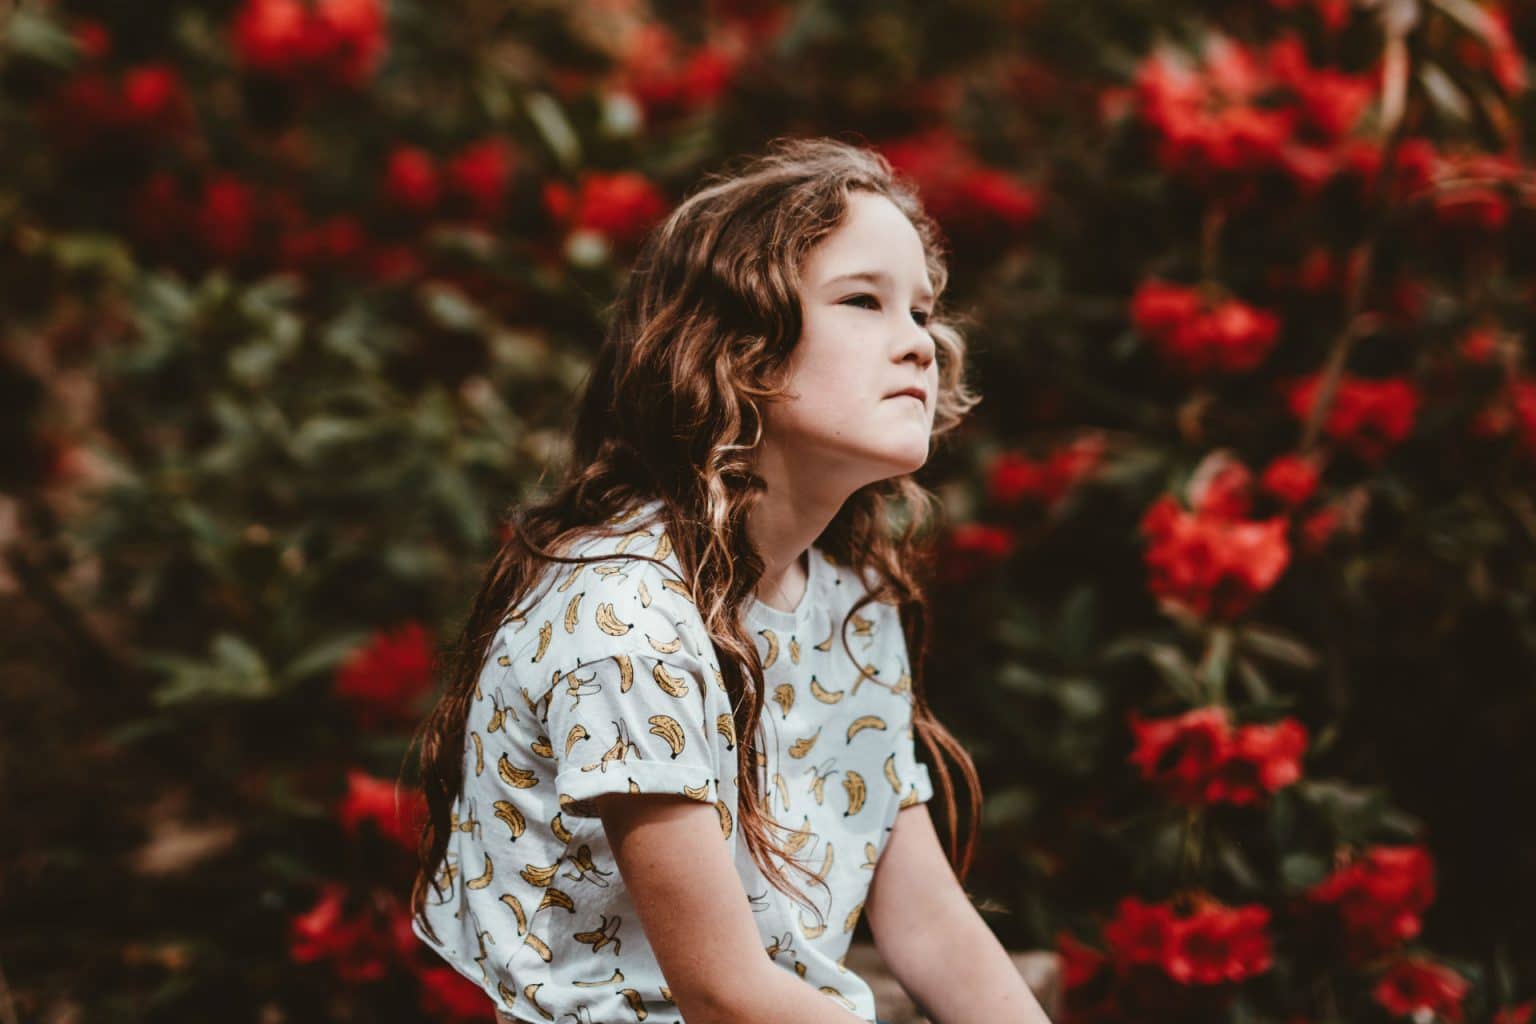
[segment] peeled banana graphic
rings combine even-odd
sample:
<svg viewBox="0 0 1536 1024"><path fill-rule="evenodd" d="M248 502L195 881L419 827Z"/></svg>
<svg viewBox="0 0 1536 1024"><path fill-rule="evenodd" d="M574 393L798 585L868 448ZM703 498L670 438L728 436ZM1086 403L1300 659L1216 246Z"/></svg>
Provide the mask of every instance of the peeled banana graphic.
<svg viewBox="0 0 1536 1024"><path fill-rule="evenodd" d="M772 629L763 629L758 631L760 635L764 637L768 645L767 652L763 660L762 667L765 672L776 662L779 651L779 640Z"/></svg>
<svg viewBox="0 0 1536 1024"><path fill-rule="evenodd" d="M851 909L845 920L843 929L844 933L850 933L854 930L864 905L862 901Z"/></svg>
<svg viewBox="0 0 1536 1024"><path fill-rule="evenodd" d="M780 798L784 812L788 812L790 808L790 804L787 785L781 774L775 771L772 777L772 782Z"/></svg>
<svg viewBox="0 0 1536 1024"><path fill-rule="evenodd" d="M542 1007L537 1001L537 993L544 983L537 982L524 986L523 995L545 1021L555 1021L554 1015Z"/></svg>
<svg viewBox="0 0 1536 1024"><path fill-rule="evenodd" d="M498 981L497 986L498 994L507 1006L513 1005L516 1001L516 992L505 985L505 983Z"/></svg>
<svg viewBox="0 0 1536 1024"><path fill-rule="evenodd" d="M662 690L669 695L676 698L682 698L688 694L689 689L685 678L669 674L663 665L659 663L653 669L653 677Z"/></svg>
<svg viewBox="0 0 1536 1024"><path fill-rule="evenodd" d="M632 662L628 655L616 655L615 660L618 665L620 673L620 693L627 693L633 684L634 678L634 672Z"/></svg>
<svg viewBox="0 0 1536 1024"><path fill-rule="evenodd" d="M637 591L643 608L649 608L652 602L651 594L643 581L637 584Z"/></svg>
<svg viewBox="0 0 1536 1024"><path fill-rule="evenodd" d="M530 770L513 767L504 752L499 758L497 767L500 778L509 785L523 790L537 785L538 777Z"/></svg>
<svg viewBox="0 0 1536 1024"><path fill-rule="evenodd" d="M559 860L546 867L536 867L531 864L526 865L519 873L520 877L530 885L540 888L547 887L553 879L560 862Z"/></svg>
<svg viewBox="0 0 1536 1024"><path fill-rule="evenodd" d="M466 880L465 884L468 889L475 890L483 889L490 885L494 877L494 866L490 856L487 852L484 856L484 871L478 878Z"/></svg>
<svg viewBox="0 0 1536 1024"><path fill-rule="evenodd" d="M481 739L477 732L471 731L470 736L475 752L475 774L477 778L483 773L484 767L483 747Z"/></svg>
<svg viewBox="0 0 1536 1024"><path fill-rule="evenodd" d="M847 742L851 743L854 737L866 729L875 729L883 732L888 728L885 720L875 715L865 715L856 719L849 725L846 735Z"/></svg>
<svg viewBox="0 0 1536 1024"><path fill-rule="evenodd" d="M900 794L903 788L895 766L895 754L891 753L887 758L884 763L883 773L886 780L891 786L894 793Z"/></svg>
<svg viewBox="0 0 1536 1024"><path fill-rule="evenodd" d="M836 773L835 764L835 759L829 759L820 766L814 766L807 770L814 776L810 789L816 803L820 806L825 804L825 785L827 778Z"/></svg>
<svg viewBox="0 0 1536 1024"><path fill-rule="evenodd" d="M597 625L606 634L617 637L626 635L632 628L632 624L625 623L619 620L614 611L614 605L610 602L597 604L595 619Z"/></svg>
<svg viewBox="0 0 1536 1024"><path fill-rule="evenodd" d="M788 646L791 663L798 665L800 661L801 649L797 639L792 636Z"/></svg>
<svg viewBox="0 0 1536 1024"><path fill-rule="evenodd" d="M590 735L586 729L582 724L578 723L572 727L567 736L565 743L565 753L568 758L572 749L576 743L588 738Z"/></svg>
<svg viewBox="0 0 1536 1024"><path fill-rule="evenodd" d="M850 617L855 636L866 637L871 635L872 620L866 618L854 612Z"/></svg>
<svg viewBox="0 0 1536 1024"><path fill-rule="evenodd" d="M717 799L715 805L719 814L722 835L726 840L731 837L733 830L733 821L732 816L724 801Z"/></svg>
<svg viewBox="0 0 1536 1024"><path fill-rule="evenodd" d="M524 816L510 801L498 800L494 802L494 816L508 826L513 842L525 832L526 824Z"/></svg>
<svg viewBox="0 0 1536 1024"><path fill-rule="evenodd" d="M579 620L579 606L585 592L583 591L575 595L570 601L566 609L564 617L564 629L569 634L574 634Z"/></svg>
<svg viewBox="0 0 1536 1024"><path fill-rule="evenodd" d="M557 906L574 913L576 908L570 896L561 890L551 887L547 888L536 912L542 911L548 907Z"/></svg>
<svg viewBox="0 0 1536 1024"><path fill-rule="evenodd" d="M874 843L866 841L864 849L866 860L861 866L861 868L873 870L877 867L878 854L878 850Z"/></svg>
<svg viewBox="0 0 1536 1024"><path fill-rule="evenodd" d="M531 660L534 664L538 662L543 658L547 651L552 637L552 622L546 620L541 626L539 632L539 641L536 653Z"/></svg>
<svg viewBox="0 0 1536 1024"><path fill-rule="evenodd" d="M863 777L857 772L851 769L844 771L843 786L848 797L849 805L843 817L847 817L857 814L864 806L867 794L867 788Z"/></svg>
<svg viewBox="0 0 1536 1024"><path fill-rule="evenodd" d="M557 588L557 592L564 593L568 591L585 567L585 563L577 565L568 575L564 582Z"/></svg>
<svg viewBox="0 0 1536 1024"><path fill-rule="evenodd" d="M674 637L671 641L661 642L646 634L646 638L651 647L659 653L666 654L671 654L676 652L681 649L681 641L679 637Z"/></svg>
<svg viewBox="0 0 1536 1024"><path fill-rule="evenodd" d="M787 748L791 756L798 759L806 756L817 741L822 727L818 727L814 734L797 740Z"/></svg>
<svg viewBox="0 0 1536 1024"><path fill-rule="evenodd" d="M602 924L598 929L591 931L574 933L572 937L576 941L591 945L592 951L597 952L610 943L614 946L615 955L621 953L621 941L618 936L622 918L616 914L610 921L607 915L600 914Z"/></svg>
<svg viewBox="0 0 1536 1024"><path fill-rule="evenodd" d="M534 753L547 759L554 760L555 754L548 736L544 735L540 735L530 746L530 750Z"/></svg>
<svg viewBox="0 0 1536 1024"><path fill-rule="evenodd" d="M671 750L671 759L675 760L684 750L686 746L686 739L681 724L674 718L664 714L651 715L648 720L651 725L650 732L662 738Z"/></svg>
<svg viewBox="0 0 1536 1024"><path fill-rule="evenodd" d="M786 718L793 706L795 699L795 690L791 683L782 683L775 687L772 698L782 711L781 717Z"/></svg>
<svg viewBox="0 0 1536 1024"><path fill-rule="evenodd" d="M845 693L845 690L830 691L824 688L813 674L809 686L812 695L819 701L826 704L835 704L841 701Z"/></svg>
<svg viewBox="0 0 1536 1024"><path fill-rule="evenodd" d="M734 720L731 715L723 713L716 718L717 731L726 741L728 750L734 750L736 739Z"/></svg>

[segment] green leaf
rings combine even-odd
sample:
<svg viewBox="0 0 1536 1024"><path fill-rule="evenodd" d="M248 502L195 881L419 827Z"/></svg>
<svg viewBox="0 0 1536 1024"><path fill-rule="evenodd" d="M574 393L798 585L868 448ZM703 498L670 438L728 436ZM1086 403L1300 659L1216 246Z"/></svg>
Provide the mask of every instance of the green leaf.
<svg viewBox="0 0 1536 1024"><path fill-rule="evenodd" d="M1313 669L1319 660L1317 653L1296 638L1275 628L1250 625L1241 628L1238 635L1239 647L1279 662L1303 669Z"/></svg>

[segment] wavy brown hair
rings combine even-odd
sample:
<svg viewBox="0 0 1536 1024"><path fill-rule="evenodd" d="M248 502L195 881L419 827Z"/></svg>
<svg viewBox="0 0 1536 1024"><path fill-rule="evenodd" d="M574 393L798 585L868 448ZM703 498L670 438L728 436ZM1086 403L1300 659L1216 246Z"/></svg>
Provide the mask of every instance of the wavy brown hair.
<svg viewBox="0 0 1536 1024"><path fill-rule="evenodd" d="M748 514L766 484L754 471L754 450L763 436L763 405L783 395L790 355L802 332L798 274L811 250L843 222L854 190L885 196L905 214L919 233L935 294L941 297L948 277L940 235L911 189L877 152L832 139L776 139L764 153L711 175L648 236L618 297L579 406L569 468L550 496L509 514L507 539L490 565L445 670L444 693L416 736L428 813L411 898L412 912L430 932L422 910L446 854L452 805L462 785L466 717L474 687L493 635L553 562L586 562L560 553L583 532L600 528L644 500L660 499L660 515L712 641L735 710L740 801L738 823L754 860L773 885L819 912L785 876L775 858L811 877L817 876L784 852L772 830L789 831L765 814L757 728L763 705L763 668L740 617L765 568L747 533ZM932 554L922 537L938 512L934 495L905 474L865 486L851 495L816 542L840 564L856 567L875 584L849 614L877 599L898 606L912 664L913 726L937 772L948 824L949 859L963 881L971 867L982 790L971 757L930 712L923 684L929 625L927 601L915 574ZM936 305L926 326L935 341L940 374L933 435L950 432L978 400L963 381L965 345L955 321ZM966 839L960 844L955 789L944 753L957 764L968 790ZM851 656L844 619L842 644Z"/></svg>

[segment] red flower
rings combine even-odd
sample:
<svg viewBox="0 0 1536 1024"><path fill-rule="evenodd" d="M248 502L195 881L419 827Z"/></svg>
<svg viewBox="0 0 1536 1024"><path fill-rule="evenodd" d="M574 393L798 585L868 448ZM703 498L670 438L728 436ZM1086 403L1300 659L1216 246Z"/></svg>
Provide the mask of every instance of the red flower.
<svg viewBox="0 0 1536 1024"><path fill-rule="evenodd" d="M362 822L370 822L380 835L409 851L415 850L424 819L421 794L416 791L401 793L390 780L375 777L357 770L349 770L347 774L347 791L336 807L337 818L347 833L354 835Z"/></svg>
<svg viewBox="0 0 1536 1024"><path fill-rule="evenodd" d="M438 204L441 188L439 173L435 162L430 154L416 147L399 146L390 153L386 165L384 191L389 200L401 208L416 214L428 214Z"/></svg>
<svg viewBox="0 0 1536 1024"><path fill-rule="evenodd" d="M386 46L386 18L380 0L315 0L312 6L298 0L245 0L231 26L233 50L240 62L253 71L296 82L358 86L370 79L378 69Z"/></svg>
<svg viewBox="0 0 1536 1024"><path fill-rule="evenodd" d="M367 239L361 224L356 218L348 215L337 215L315 226L293 228L281 240L282 257L285 264L296 269L313 270L328 268L349 268L366 247Z"/></svg>
<svg viewBox="0 0 1536 1024"><path fill-rule="evenodd" d="M1162 904L1147 904L1135 898L1125 898L1119 903L1115 917L1103 926L1103 935L1111 956L1121 967L1138 965L1163 966L1171 950L1177 925L1171 908Z"/></svg>
<svg viewBox="0 0 1536 1024"><path fill-rule="evenodd" d="M1367 462L1378 462L1411 434L1421 397L1411 384L1401 379L1368 380L1342 375L1323 426L1325 432ZM1310 413L1320 386L1320 375L1315 374L1283 386L1289 408L1294 418L1304 421Z"/></svg>
<svg viewBox="0 0 1536 1024"><path fill-rule="evenodd" d="M960 524L952 529L941 546L937 561L937 574L940 581L949 584L963 583L1010 556L1015 548L1016 540L1013 533L1004 527L972 522Z"/></svg>
<svg viewBox="0 0 1536 1024"><path fill-rule="evenodd" d="M1253 804L1262 798L1298 781L1301 776L1300 762L1307 745L1307 730L1298 720L1286 718L1272 725L1245 725L1236 730L1220 768L1216 786L1220 801L1240 806Z"/></svg>
<svg viewBox="0 0 1536 1024"><path fill-rule="evenodd" d="M1536 1003L1528 1002L1519 1005L1502 1008L1494 1014L1492 1024L1531 1024L1533 1014L1536 1010Z"/></svg>
<svg viewBox="0 0 1536 1024"><path fill-rule="evenodd" d="M446 177L451 188L466 199L474 215L481 220L493 220L500 214L516 162L515 152L509 143L499 138L488 138L466 146L450 160L446 169Z"/></svg>
<svg viewBox="0 0 1536 1024"><path fill-rule="evenodd" d="M1467 362L1479 365L1490 365L1499 353L1500 337L1498 330L1484 326L1470 329L1462 334L1457 341L1457 351Z"/></svg>
<svg viewBox="0 0 1536 1024"><path fill-rule="evenodd" d="M1131 303L1131 317L1139 333L1148 339L1166 363L1187 373L1246 372L1262 363L1278 339L1280 321L1276 315L1232 299L1211 305L1198 289L1149 280L1139 288Z"/></svg>
<svg viewBox="0 0 1536 1024"><path fill-rule="evenodd" d="M317 901L310 910L291 919L289 927L289 955L297 963L328 962L339 980L353 984L375 981L384 977L398 958L398 948L390 930L364 911L348 917L345 912L346 890L339 882L322 885Z"/></svg>
<svg viewBox="0 0 1536 1024"><path fill-rule="evenodd" d="M368 644L356 652L341 666L336 678L336 692L344 699L353 704L361 720L368 725L387 720L408 720L416 714L416 702L431 690L434 651L431 638L422 624L411 622L387 634L376 634Z"/></svg>
<svg viewBox="0 0 1536 1024"><path fill-rule="evenodd" d="M74 24L71 31L73 41L82 58L87 61L96 62L100 61L110 54L112 47L112 39L110 33L102 23L93 19L82 19Z"/></svg>
<svg viewBox="0 0 1536 1024"><path fill-rule="evenodd" d="M1306 892L1312 903L1335 906L1344 927L1348 948L1358 960L1394 948L1419 934L1422 915L1435 898L1432 859L1423 846L1378 846L1369 848Z"/></svg>
<svg viewBox="0 0 1536 1024"><path fill-rule="evenodd" d="M1274 960L1267 930L1270 914L1266 908L1256 905L1228 907L1208 898L1196 900L1192 914L1178 921L1174 934L1175 940L1162 965L1171 978L1183 984L1212 985L1241 982L1268 970Z"/></svg>
<svg viewBox="0 0 1536 1024"><path fill-rule="evenodd" d="M920 192L926 209L950 236L977 244L1007 244L1038 219L1041 204L1037 189L1004 171L984 165L956 134L945 128L935 128L914 136L879 144L879 148L897 173L912 180Z"/></svg>
<svg viewBox="0 0 1536 1024"><path fill-rule="evenodd" d="M624 248L633 247L667 211L667 202L653 183L637 172L595 173L585 175L574 191L562 183L553 182L545 187L544 201L551 218L572 230L594 232L613 246Z"/></svg>
<svg viewBox="0 0 1536 1024"><path fill-rule="evenodd" d="M191 107L180 75L173 67L163 64L149 64L130 69L124 74L122 86L122 118L128 128L164 137L177 134L187 129L191 119Z"/></svg>
<svg viewBox="0 0 1536 1024"><path fill-rule="evenodd" d="M416 973L420 987L420 1008L427 1019L435 1021L452 1020L469 1020L484 1021L495 1012L495 1005L484 990L450 966L422 968Z"/></svg>
<svg viewBox="0 0 1536 1024"><path fill-rule="evenodd" d="M256 199L253 188L230 173L221 173L206 181L196 216L198 234L206 250L221 261L234 262L247 252L253 242L257 216Z"/></svg>
<svg viewBox="0 0 1536 1024"><path fill-rule="evenodd" d="M1220 797L1218 774L1227 757L1232 740L1232 729L1226 710L1218 705L1196 709L1175 717L1155 720L1142 719L1133 712L1130 719L1135 745L1129 761L1141 769L1142 777L1159 785L1174 799L1191 804L1211 803Z"/></svg>
<svg viewBox="0 0 1536 1024"><path fill-rule="evenodd" d="M1387 971L1373 991L1375 1001L1394 1016L1420 1018L1430 1016L1454 1022L1462 1020L1462 1002L1469 989L1468 982L1454 970L1421 958L1412 957L1396 961Z"/></svg>
<svg viewBox="0 0 1536 1024"><path fill-rule="evenodd" d="M1286 454L1276 458L1265 468L1260 479L1260 485L1263 490L1286 505L1292 507L1301 505L1315 494L1319 481L1319 469L1311 458L1296 454Z"/></svg>
<svg viewBox="0 0 1536 1024"><path fill-rule="evenodd" d="M1250 512L1253 477L1246 465L1225 450L1217 450L1207 455L1196 468L1187 484L1186 492L1189 505L1198 515L1231 520L1245 519Z"/></svg>
<svg viewBox="0 0 1536 1024"><path fill-rule="evenodd" d="M1081 480L1093 472L1101 462L1105 446L1103 438L1096 434L1086 434L1053 450L1046 459L1038 462L1018 452L1004 452L995 456L987 470L987 488L990 498L999 505L1012 506L1027 498L1051 505L1057 502Z"/></svg>
<svg viewBox="0 0 1536 1024"><path fill-rule="evenodd" d="M733 83L743 47L735 35L725 34L704 43L689 53L684 53L675 35L665 25L650 21L632 32L620 58L617 86L640 102L648 121L659 122L713 106Z"/></svg>
<svg viewBox="0 0 1536 1024"><path fill-rule="evenodd" d="M1149 571L1149 588L1164 604L1197 616L1230 619L1240 616L1274 585L1290 561L1290 550L1286 540L1286 523L1283 517L1251 522L1183 511L1171 497L1163 496L1149 508L1142 521L1142 531L1150 537L1144 558Z"/></svg>

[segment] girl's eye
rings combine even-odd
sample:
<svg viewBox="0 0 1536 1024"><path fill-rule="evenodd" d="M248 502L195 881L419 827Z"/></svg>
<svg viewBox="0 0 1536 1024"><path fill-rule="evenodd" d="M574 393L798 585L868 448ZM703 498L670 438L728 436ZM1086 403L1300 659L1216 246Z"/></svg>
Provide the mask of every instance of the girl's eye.
<svg viewBox="0 0 1536 1024"><path fill-rule="evenodd" d="M844 304L853 303L870 303L874 309L879 307L878 298L868 294L859 294L843 300ZM929 314L921 310L915 309L911 311L918 326L926 326L929 321Z"/></svg>

